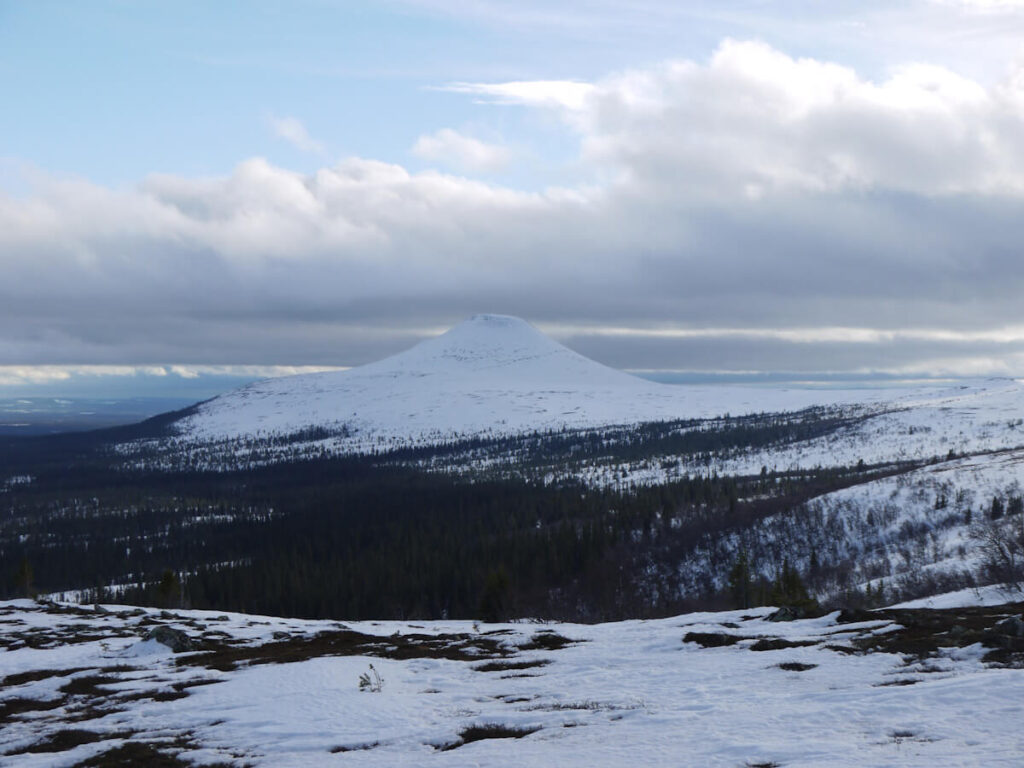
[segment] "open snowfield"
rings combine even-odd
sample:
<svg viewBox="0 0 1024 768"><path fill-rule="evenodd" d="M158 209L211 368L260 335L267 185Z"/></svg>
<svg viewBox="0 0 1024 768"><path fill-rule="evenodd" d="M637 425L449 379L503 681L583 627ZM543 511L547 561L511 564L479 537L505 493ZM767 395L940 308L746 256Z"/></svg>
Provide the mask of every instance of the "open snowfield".
<svg viewBox="0 0 1024 768"><path fill-rule="evenodd" d="M851 616L852 623L837 623L837 615L785 623L767 622L765 609L596 625L524 624L474 626L468 622L356 623L317 622L186 611L171 614L111 607L109 613L15 601L0 604L0 676L5 676L0 702L0 764L7 766L73 766L105 753L145 742L183 762L278 766L824 766L1020 766L1024 757L1024 670L1005 666L1007 656L982 660L992 644L1015 647L1019 640L991 634L994 623L1021 610L1020 604L978 614L946 615L922 637L902 630L893 618L912 624L933 614ZM176 653L141 634L162 622L181 629L209 652ZM361 692L357 681L372 663L384 679L380 692Z"/></svg>

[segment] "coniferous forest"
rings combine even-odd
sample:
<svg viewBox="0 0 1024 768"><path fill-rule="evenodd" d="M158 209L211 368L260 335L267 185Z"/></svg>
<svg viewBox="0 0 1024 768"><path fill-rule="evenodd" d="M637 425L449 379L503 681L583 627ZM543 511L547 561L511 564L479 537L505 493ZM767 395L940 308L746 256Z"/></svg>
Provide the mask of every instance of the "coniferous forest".
<svg viewBox="0 0 1024 768"><path fill-rule="evenodd" d="M7 475L22 473L33 481L8 485L0 497L0 597L78 589L81 598L318 618L495 618L531 616L589 621L674 614L693 607L727 606L735 602L729 579L739 553L729 542L762 519L791 511L796 521L804 501L816 495L885 474L890 468L857 467L739 477L702 474L655 486L615 490L521 478L452 475L427 472L394 456L320 458L226 471L159 471L129 467L108 451L103 434L26 442L11 439L1 447ZM802 574L812 585L842 586L845 563L822 553L784 549L774 542L743 551L764 579L791 561L815 565ZM771 425L742 425L722 436L693 439L693 452L705 451L713 441L769 440ZM624 440L621 449L635 455L639 441ZM557 436L558 451L568 451L569 435ZM700 568L686 567L700 553Z"/></svg>

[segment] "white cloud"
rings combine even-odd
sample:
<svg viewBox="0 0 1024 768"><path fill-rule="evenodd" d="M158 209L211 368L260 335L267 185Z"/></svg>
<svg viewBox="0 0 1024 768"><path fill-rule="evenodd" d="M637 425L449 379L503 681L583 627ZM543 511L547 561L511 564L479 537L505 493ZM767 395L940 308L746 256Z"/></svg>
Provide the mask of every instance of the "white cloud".
<svg viewBox="0 0 1024 768"><path fill-rule="evenodd" d="M504 145L484 142L451 129L445 128L432 134L419 136L412 149L413 154L420 158L432 162L451 165L464 171L486 173L500 171L507 167L512 158L512 152Z"/></svg>
<svg viewBox="0 0 1024 768"><path fill-rule="evenodd" d="M311 137L303 123L295 117L282 117L270 116L268 120L272 130L276 136L286 141L301 151L314 154L324 154L325 148L323 143Z"/></svg>
<svg viewBox="0 0 1024 768"><path fill-rule="evenodd" d="M872 344L896 342L943 342L966 345L979 343L1024 345L1024 326L1013 326L975 331L960 331L947 329L846 327L822 326L786 328L751 327L629 327L606 325L598 327L557 323L544 326L545 330L564 336L583 335L662 340L721 339L774 340L797 344L840 343L849 344Z"/></svg>
<svg viewBox="0 0 1024 768"><path fill-rule="evenodd" d="M625 72L591 84L557 81L455 84L447 88L504 103L556 111L580 135L584 160L628 175L637 183L652 183L663 194L688 189L696 196L742 194L753 199L776 191L887 190L927 195L974 193L1024 193L1024 66L996 86L986 86L941 67L915 63L896 68L882 81L867 80L849 67L817 60L793 58L762 43L726 40L705 65L683 60L648 69Z"/></svg>
<svg viewBox="0 0 1024 768"><path fill-rule="evenodd" d="M931 0L937 4L962 7L968 9L986 11L1019 10L1024 8L1024 0Z"/></svg>
<svg viewBox="0 0 1024 768"><path fill-rule="evenodd" d="M595 86L591 83L563 80L541 80L539 81L519 81L499 83L481 83L459 82L440 87L439 90L480 96L481 103L487 103L580 110L584 108L588 98L595 90Z"/></svg>
<svg viewBox="0 0 1024 768"><path fill-rule="evenodd" d="M172 365L164 367L166 371L185 379L195 379L204 376L215 376L269 378L274 378L285 376L341 370L346 368L335 366L303 366L281 365Z"/></svg>
<svg viewBox="0 0 1024 768"><path fill-rule="evenodd" d="M44 179L31 195L0 197L0 362L176 360L199 364L265 361L345 365L379 357L413 342L413 329L442 325L475 311L512 312L543 322L612 327L720 328L720 337L680 334L659 341L681 351L706 343L709 354L765 355L775 344L854 346L860 351L833 364L861 365L874 348L912 351L977 344L990 357L997 346L1020 344L1019 334L999 335L1019 322L1019 297L1024 290L1022 199L1024 195L1024 71L990 86L933 66L910 64L877 81L834 62L795 58L762 44L729 41L706 62L677 61L564 88L550 82L459 85L466 93L556 114L579 141L581 167L600 183L528 192L438 172L412 173L400 166L355 157L304 175L253 158L221 177L150 176L134 188L111 189L80 180ZM482 168L496 159L488 144L443 131L423 139L422 151ZM621 365L640 365L628 355L647 339L605 333L599 340ZM745 329L774 329L770 338L753 338ZM917 336L886 334L918 328Z"/></svg>
<svg viewBox="0 0 1024 768"><path fill-rule="evenodd" d="M686 185L698 196L711 193L758 195L787 190L821 191L880 189L926 195L973 193L1024 193L1024 83L1011 80L990 89L943 68L916 64L901 67L880 83L863 79L852 69L828 62L792 58L763 44L726 41L706 65L675 61L653 70L630 72L602 81L588 99L585 114L574 116L572 123L581 127L585 157L623 169L639 181L660 187Z"/></svg>
<svg viewBox="0 0 1024 768"><path fill-rule="evenodd" d="M183 379L194 380L203 377L267 378L344 369L330 366L231 365L174 365L160 366L104 365L0 365L0 387L21 387L27 385L40 385L81 381L86 379L144 377L165 378L172 375Z"/></svg>
<svg viewBox="0 0 1024 768"><path fill-rule="evenodd" d="M75 377L116 377L145 375L156 376L166 376L166 371L163 367L143 366L89 365L38 365L32 366L0 365L0 386L15 386L27 384L45 384L67 381Z"/></svg>

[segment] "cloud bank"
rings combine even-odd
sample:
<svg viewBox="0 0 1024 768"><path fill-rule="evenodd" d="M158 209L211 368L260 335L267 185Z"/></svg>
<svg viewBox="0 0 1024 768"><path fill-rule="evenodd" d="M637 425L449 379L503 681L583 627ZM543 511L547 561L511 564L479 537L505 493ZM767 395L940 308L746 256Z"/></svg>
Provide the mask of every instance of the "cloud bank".
<svg viewBox="0 0 1024 768"><path fill-rule="evenodd" d="M589 355L625 367L816 370L925 369L1022 373L1019 298L1024 288L1024 216L1024 67L994 85L983 84L938 67L911 63L876 81L834 62L795 58L760 43L725 41L707 62L679 61L615 74L594 83L458 83L450 89L557 120L578 141L577 165L587 182L532 191L361 158L349 158L310 174L296 173L255 157L221 178L152 175L130 189L113 189L74 179L43 179L29 195L0 197L0 364L139 363L352 365L390 353L475 311L516 313L561 333ZM417 152L481 171L501 157L497 147L443 130L420 139ZM820 328L860 329L868 339L791 336Z"/></svg>

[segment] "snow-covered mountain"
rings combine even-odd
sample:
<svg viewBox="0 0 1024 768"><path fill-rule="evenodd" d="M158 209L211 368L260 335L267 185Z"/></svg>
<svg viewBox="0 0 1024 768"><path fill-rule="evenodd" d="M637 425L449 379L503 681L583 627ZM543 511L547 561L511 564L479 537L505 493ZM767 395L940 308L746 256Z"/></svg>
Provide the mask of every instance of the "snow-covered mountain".
<svg viewBox="0 0 1024 768"><path fill-rule="evenodd" d="M187 442L207 442L256 435L288 435L317 427L346 434L335 446L348 450L370 449L383 443L420 444L481 435L491 436L689 418L705 418L727 413L790 411L812 405L864 399L866 393L732 387L682 387L651 382L608 367L573 352L519 318L487 314L473 316L447 332L384 360L344 371L310 374L261 381L211 400L176 425Z"/></svg>

